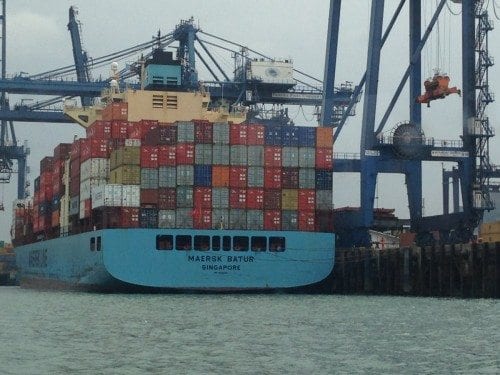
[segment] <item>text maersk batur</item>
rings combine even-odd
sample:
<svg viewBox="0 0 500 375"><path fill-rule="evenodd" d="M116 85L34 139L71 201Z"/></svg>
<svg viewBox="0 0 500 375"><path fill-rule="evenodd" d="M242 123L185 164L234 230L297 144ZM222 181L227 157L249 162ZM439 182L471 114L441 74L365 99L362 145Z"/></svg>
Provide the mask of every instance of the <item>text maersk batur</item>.
<svg viewBox="0 0 500 375"><path fill-rule="evenodd" d="M215 271L240 271L240 264L234 264L237 263L251 263L255 260L253 256L188 256L188 261L190 262L211 263L202 265L202 270ZM224 262L233 264L219 264Z"/></svg>

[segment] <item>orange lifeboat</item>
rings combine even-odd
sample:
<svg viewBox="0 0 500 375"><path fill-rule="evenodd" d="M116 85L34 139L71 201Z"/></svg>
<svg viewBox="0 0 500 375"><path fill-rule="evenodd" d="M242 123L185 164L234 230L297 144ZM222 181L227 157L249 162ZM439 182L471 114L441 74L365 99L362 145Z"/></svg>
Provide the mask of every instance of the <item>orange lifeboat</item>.
<svg viewBox="0 0 500 375"><path fill-rule="evenodd" d="M455 87L449 87L450 80L449 76L445 75L436 74L432 79L427 79L424 83L425 93L421 95L416 98L416 102L422 104L427 102L427 107L430 107L430 101L438 99L443 99L448 95L456 93L460 96L462 91Z"/></svg>

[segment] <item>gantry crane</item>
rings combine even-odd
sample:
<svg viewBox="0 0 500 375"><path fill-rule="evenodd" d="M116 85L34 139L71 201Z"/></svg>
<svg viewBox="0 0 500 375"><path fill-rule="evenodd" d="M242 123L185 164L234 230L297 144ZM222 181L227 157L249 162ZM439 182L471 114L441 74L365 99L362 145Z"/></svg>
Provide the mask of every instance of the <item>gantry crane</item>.
<svg viewBox="0 0 500 375"><path fill-rule="evenodd" d="M409 63L379 124L375 120L375 114L378 106L377 95L382 48L406 1L401 0L384 33L382 29L384 12L384 0L371 2L370 27L366 70L352 97L356 97L364 84L365 90L361 135L360 159L335 160L336 172L360 172L360 210L348 212L336 218L337 231L341 232L340 244L351 245L369 245L368 229L374 224L373 212L377 177L379 173L404 173L406 185L412 230L419 234L418 239L421 244L431 243L430 231L439 231L444 241L469 241L484 212L493 208L487 187L492 171L489 161L488 141L494 134L485 115L485 106L494 100L488 89L487 70L493 63L487 52L487 34L492 29L483 0L462 0L462 35L463 121L461 139L454 141L439 141L425 137L422 131L422 109L415 99L420 95L421 79L421 52L447 0L440 0L426 30L422 35L421 26L422 6L420 0L409 0ZM456 206L455 212L449 214L447 196L443 215L422 217L422 161L455 162L457 166L452 173L455 179L454 201ZM388 118L405 85L409 80L409 120L396 126L389 137L382 134ZM341 0L330 0L330 23L339 23ZM343 117L336 128L334 140L337 140L350 108L349 104L345 109ZM329 44L338 38L338 27L329 26ZM327 67L336 63L336 50L330 49ZM458 213L458 185L460 185L463 211ZM333 80L331 73L324 82ZM328 115L322 124L328 126Z"/></svg>

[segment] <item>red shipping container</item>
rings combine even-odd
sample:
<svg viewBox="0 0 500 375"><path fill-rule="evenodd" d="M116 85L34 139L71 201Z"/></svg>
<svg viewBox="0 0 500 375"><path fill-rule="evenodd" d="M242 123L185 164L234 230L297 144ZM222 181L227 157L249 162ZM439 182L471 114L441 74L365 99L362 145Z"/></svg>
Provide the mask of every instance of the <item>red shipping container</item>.
<svg viewBox="0 0 500 375"><path fill-rule="evenodd" d="M277 167L268 167L264 168L264 187L267 189L280 189L282 188L281 177L282 173L282 169Z"/></svg>
<svg viewBox="0 0 500 375"><path fill-rule="evenodd" d="M316 207L316 191L313 189L300 189L298 193L298 209L301 210L314 210Z"/></svg>
<svg viewBox="0 0 500 375"><path fill-rule="evenodd" d="M95 120L86 130L87 138L110 139L111 137L111 125L112 127L111 121Z"/></svg>
<svg viewBox="0 0 500 375"><path fill-rule="evenodd" d="M195 187L193 196L194 202L194 207L199 208L211 208L212 206L212 189L208 187Z"/></svg>
<svg viewBox="0 0 500 375"><path fill-rule="evenodd" d="M247 167L230 167L229 174L229 186L232 187L246 187L247 185Z"/></svg>
<svg viewBox="0 0 500 375"><path fill-rule="evenodd" d="M40 176L40 188L42 189L47 186L52 186L52 181L53 175L52 171L44 171L46 172L42 172Z"/></svg>
<svg viewBox="0 0 500 375"><path fill-rule="evenodd" d="M102 120L127 120L128 116L128 103L124 102L114 102L109 104L103 109L101 117L102 117Z"/></svg>
<svg viewBox="0 0 500 375"><path fill-rule="evenodd" d="M247 193L246 189L236 188L238 189L230 189L229 202L231 210L232 209L245 209L247 206Z"/></svg>
<svg viewBox="0 0 500 375"><path fill-rule="evenodd" d="M47 185L49 186L41 186L40 191L40 202L42 202L52 200L53 196L53 186L51 185Z"/></svg>
<svg viewBox="0 0 500 375"><path fill-rule="evenodd" d="M253 209L262 210L264 207L264 189L260 188L248 188L247 191L247 208L249 209Z"/></svg>
<svg viewBox="0 0 500 375"><path fill-rule="evenodd" d="M176 188L159 188L158 191L158 209L164 210L169 209L176 209Z"/></svg>
<svg viewBox="0 0 500 375"><path fill-rule="evenodd" d="M212 227L212 210L208 209L202 209L197 207L193 211L193 225L195 229L211 229Z"/></svg>
<svg viewBox="0 0 500 375"><path fill-rule="evenodd" d="M119 212L120 220L119 225L123 228L134 228L139 227L139 208L120 207L120 214Z"/></svg>
<svg viewBox="0 0 500 375"><path fill-rule="evenodd" d="M264 209L269 210L281 210L282 191L278 189L273 189L275 190L264 190L264 201L263 205Z"/></svg>
<svg viewBox="0 0 500 375"><path fill-rule="evenodd" d="M84 218L89 218L91 214L92 207L91 206L91 199L86 199L82 202L84 203L80 202L80 205L84 204L83 205L84 209L83 215L84 213ZM80 207L80 213L81 211L81 206Z"/></svg>
<svg viewBox="0 0 500 375"><path fill-rule="evenodd" d="M298 189L299 187L299 169L297 168L287 167L283 167L282 172L282 187L285 189Z"/></svg>
<svg viewBox="0 0 500 375"><path fill-rule="evenodd" d="M315 231L315 211L299 211L299 215L298 226L299 230L304 231Z"/></svg>
<svg viewBox="0 0 500 375"><path fill-rule="evenodd" d="M176 146L168 145L162 145L158 146L158 166L176 166Z"/></svg>
<svg viewBox="0 0 500 375"><path fill-rule="evenodd" d="M316 148L316 168L319 169L328 170L332 170L333 168L333 152L332 148Z"/></svg>
<svg viewBox="0 0 500 375"><path fill-rule="evenodd" d="M158 203L158 189L141 189L140 192L140 201L141 205L157 205Z"/></svg>
<svg viewBox="0 0 500 375"><path fill-rule="evenodd" d="M142 168L157 168L159 164L158 163L158 147L156 146L146 146L142 145L140 150L141 154L141 157L140 164Z"/></svg>
<svg viewBox="0 0 500 375"><path fill-rule="evenodd" d="M70 197L78 196L80 192L80 175L78 172L78 175L74 176L73 175L70 179L69 187L70 193Z"/></svg>
<svg viewBox="0 0 500 375"><path fill-rule="evenodd" d="M41 174L43 172L50 171L51 173L53 166L53 162L54 158L52 157L44 157L40 162L40 170Z"/></svg>
<svg viewBox="0 0 500 375"><path fill-rule="evenodd" d="M247 125L239 124L230 124L230 144L233 145L246 145L247 143Z"/></svg>
<svg viewBox="0 0 500 375"><path fill-rule="evenodd" d="M74 178L72 177L78 176L79 179L80 173L80 168L81 166L80 159L75 159L70 161L70 175L72 180Z"/></svg>
<svg viewBox="0 0 500 375"><path fill-rule="evenodd" d="M281 230L281 211L277 210L266 210L264 213L264 229L267 230Z"/></svg>
<svg viewBox="0 0 500 375"><path fill-rule="evenodd" d="M195 129L195 133L194 135L195 143L200 143L211 144L213 140L212 124L208 121L204 120L196 120L194 121Z"/></svg>
<svg viewBox="0 0 500 375"><path fill-rule="evenodd" d="M78 159L80 156L80 147L82 143L86 140L85 138L81 138L76 140L72 143L70 155L71 160Z"/></svg>
<svg viewBox="0 0 500 375"><path fill-rule="evenodd" d="M142 140L145 136L147 134L151 131L157 128L158 128L158 121L156 120L141 120L139 121L140 137L138 137ZM130 138L134 138L136 137L132 137Z"/></svg>
<svg viewBox="0 0 500 375"><path fill-rule="evenodd" d="M89 138L82 142L80 149L80 162L86 161L91 158L106 158L108 155L108 140L104 139L93 138Z"/></svg>
<svg viewBox="0 0 500 375"><path fill-rule="evenodd" d="M53 228L59 226L60 224L60 212L58 209L57 211L53 211L51 217L51 225Z"/></svg>
<svg viewBox="0 0 500 375"><path fill-rule="evenodd" d="M116 139L127 139L128 135L129 122L125 121L115 120L111 122L111 138Z"/></svg>
<svg viewBox="0 0 500 375"><path fill-rule="evenodd" d="M267 167L281 167L282 163L282 148L278 146L265 146L264 149L264 165Z"/></svg>
<svg viewBox="0 0 500 375"><path fill-rule="evenodd" d="M247 144L250 145L264 145L265 141L265 129L263 125L260 125L252 124L247 126Z"/></svg>
<svg viewBox="0 0 500 375"><path fill-rule="evenodd" d="M61 160L67 159L71 151L72 144L68 143L61 143L55 147L54 150L54 159Z"/></svg>
<svg viewBox="0 0 500 375"><path fill-rule="evenodd" d="M176 157L177 165L188 164L193 164L194 162L194 152L195 148L194 144L190 143L178 143L176 149Z"/></svg>

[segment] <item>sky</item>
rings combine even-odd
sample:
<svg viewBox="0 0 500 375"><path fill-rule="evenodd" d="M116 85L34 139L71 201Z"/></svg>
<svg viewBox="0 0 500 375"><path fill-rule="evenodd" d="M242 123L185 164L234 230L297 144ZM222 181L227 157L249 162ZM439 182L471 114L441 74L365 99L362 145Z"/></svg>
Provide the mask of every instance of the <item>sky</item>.
<svg viewBox="0 0 500 375"><path fill-rule="evenodd" d="M268 56L293 59L295 68L323 80L329 5L328 0L255 0L251 2L238 0L182 1L144 0L140 2L81 0L48 0L36 2L29 0L7 0L7 75L12 76L21 72L33 74L72 64L73 60L70 37L67 27L69 6L78 7L82 31L83 47L91 57L99 57L149 40L160 30L164 33L171 31L183 19L193 17L202 30L249 47ZM335 84L347 81L358 83L366 67L370 6L370 0L352 0L342 2L338 56ZM422 66L422 77L431 76L435 67L449 74L452 84L461 87L460 15L460 5L449 2L439 20L439 33L434 32L423 53ZM376 119L380 121L408 63L408 15L406 5L382 52ZM28 161L31 181L39 174L39 160L46 155L52 155L53 148L60 142L71 142L74 136L84 136L84 130L76 124L15 123L16 137L22 141L27 140L31 151ZM458 140L462 129L461 99L455 95L433 103L430 108L423 108L423 129L426 136L441 139ZM406 190L403 176L382 174L378 178L375 207L396 208L396 214L403 219L408 217ZM424 214L429 215L442 213L441 163L423 163ZM336 173L334 177L334 207L359 206L359 176L351 173ZM349 119L335 144L335 153L359 153L363 102L356 107L356 116ZM14 183L0 185L0 199L7 209L0 213L0 239L8 239L11 220L11 201L16 198L17 180L14 175ZM408 93L404 90L384 130L388 135L397 124L408 120ZM310 124L313 118L313 109L290 108L291 116L296 124ZM490 55L498 60L500 55L499 29L490 33ZM423 1L423 25L429 23L436 1ZM500 89L500 75L495 65L490 71L490 87L493 92ZM500 164L500 150L498 140L494 139L490 144L491 161ZM492 126L497 125L500 114L497 103L493 103L487 110ZM386 25L399 1L387 1L383 20ZM11 105L37 97L10 95ZM490 18L496 22L492 7L494 3L500 5L500 1L489 2ZM228 67L232 64L228 57L220 54L221 61ZM120 61L120 68L128 61Z"/></svg>

